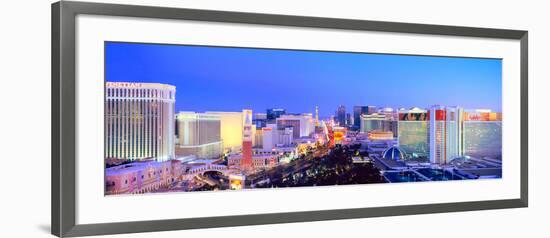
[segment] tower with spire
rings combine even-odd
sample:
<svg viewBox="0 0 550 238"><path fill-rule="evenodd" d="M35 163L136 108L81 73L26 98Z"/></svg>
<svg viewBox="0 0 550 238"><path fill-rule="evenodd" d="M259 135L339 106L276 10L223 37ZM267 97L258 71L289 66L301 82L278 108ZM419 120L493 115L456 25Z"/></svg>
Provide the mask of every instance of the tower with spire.
<svg viewBox="0 0 550 238"><path fill-rule="evenodd" d="M319 115L318 106L316 106L315 109L315 126L318 127L320 126L319 121Z"/></svg>
<svg viewBox="0 0 550 238"><path fill-rule="evenodd" d="M249 170L253 168L252 157L252 110L244 109L243 112L243 131L242 150L241 169L245 170Z"/></svg>

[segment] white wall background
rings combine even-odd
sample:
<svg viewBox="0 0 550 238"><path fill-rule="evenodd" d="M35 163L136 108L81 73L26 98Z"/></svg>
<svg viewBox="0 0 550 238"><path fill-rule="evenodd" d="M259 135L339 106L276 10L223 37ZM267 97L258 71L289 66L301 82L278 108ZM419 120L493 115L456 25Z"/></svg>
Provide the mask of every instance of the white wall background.
<svg viewBox="0 0 550 238"><path fill-rule="evenodd" d="M550 178L545 168L550 168L550 160L545 148L545 134L549 133L549 124L545 122L550 115L545 102L550 101L549 80L550 29L548 11L545 1L453 1L344 1L316 1L276 0L265 1L243 0L221 0L171 1L133 0L138 3L145 4L152 3L191 8L299 15L453 25L529 30L530 110L530 207L525 209L515 209L407 216L271 225L120 235L114 237L294 237L299 235L305 237L361 236L418 237L517 237L526 235L545 237L550 233L547 229L550 197ZM16 0L2 3L0 49L0 93L1 111L0 128L1 192L0 199L1 237L49 237L50 216L50 5L50 0ZM345 198L334 197L345 203Z"/></svg>

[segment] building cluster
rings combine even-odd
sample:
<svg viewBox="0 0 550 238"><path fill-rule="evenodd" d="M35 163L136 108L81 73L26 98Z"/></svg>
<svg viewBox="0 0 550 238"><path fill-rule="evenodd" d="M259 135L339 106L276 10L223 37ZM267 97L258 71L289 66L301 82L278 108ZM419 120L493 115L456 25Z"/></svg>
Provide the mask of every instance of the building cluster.
<svg viewBox="0 0 550 238"><path fill-rule="evenodd" d="M379 148L395 146L404 153L395 159L426 161L435 164L448 164L451 160L465 156L481 158L486 157L500 159L502 151L502 113L483 109L466 109L459 107L454 107L435 105L427 109L416 108L395 110L391 108L385 108L377 109L373 106L355 106L353 119L352 123L344 122L343 126L340 120L345 113L345 106L338 107L335 123L360 133L354 139L368 140L372 151L380 152Z"/></svg>
<svg viewBox="0 0 550 238"><path fill-rule="evenodd" d="M500 160L502 141L502 114L485 110L468 110L458 107L434 106L426 109L416 108L407 109L379 108L372 106L354 106L352 116L343 105L338 107L332 120L319 121L319 108L315 106L315 113L288 113L284 108L272 108L256 113L248 109L236 111L175 112L176 88L170 85L154 83L140 83L108 82L106 86L105 105L105 159L119 165L106 168L106 194L147 192L167 185L182 177L183 168L191 161L206 160L216 161L226 157L227 168L245 172L274 167L284 161L289 161L290 156L309 150L311 145L321 141L328 142L329 146L346 143L351 140L368 142L365 151L390 160L415 161L441 165L449 164L456 159L467 156L482 159L481 163L492 164L491 159Z"/></svg>
<svg viewBox="0 0 550 238"><path fill-rule="evenodd" d="M254 151L252 155L251 166L255 169L266 169L274 167L278 165L281 155L277 153L254 153ZM231 168L238 169L242 168L243 161L243 154L233 154L228 157L228 167Z"/></svg>
<svg viewBox="0 0 550 238"><path fill-rule="evenodd" d="M215 111L197 112L187 111L175 112L175 87L170 85L153 83L141 83L107 82L106 87L106 98L105 102L106 114L106 159L114 159L136 161L151 159L161 162L178 158L209 159L216 159L226 155L234 168L238 164L243 169L263 168L277 163L273 157L252 151L280 151L284 148L296 147L296 140L311 137L315 131L315 125L319 124L318 113L314 119L312 113L292 114L281 108L272 108L260 113L253 114L252 110L245 109L241 111L226 112Z"/></svg>

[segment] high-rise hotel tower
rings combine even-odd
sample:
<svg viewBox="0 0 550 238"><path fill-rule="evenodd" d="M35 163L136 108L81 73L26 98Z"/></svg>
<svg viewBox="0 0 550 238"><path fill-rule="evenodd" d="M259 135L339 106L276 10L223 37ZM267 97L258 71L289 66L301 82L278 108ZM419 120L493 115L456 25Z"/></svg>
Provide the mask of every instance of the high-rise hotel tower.
<svg viewBox="0 0 550 238"><path fill-rule="evenodd" d="M194 155L200 158L208 159L213 158L218 158L222 153L223 149L221 137L221 119L220 115L212 114L189 112L179 112L177 115L177 120L179 133L179 143L178 147L181 148L177 155Z"/></svg>
<svg viewBox="0 0 550 238"><path fill-rule="evenodd" d="M430 122L429 127L430 153L430 163L445 164L449 162L453 159L463 155L462 137L463 109L459 107L447 107L436 105L431 107L429 114L429 118Z"/></svg>
<svg viewBox="0 0 550 238"><path fill-rule="evenodd" d="M409 158L417 159L420 158L429 158L430 147L429 134L430 122L428 110L415 107L408 110L403 109L399 110L398 117L398 125L397 136L399 145L399 149L406 153Z"/></svg>
<svg viewBox="0 0 550 238"><path fill-rule="evenodd" d="M113 82L107 82L105 89L105 157L110 158L136 160L152 158L158 161L164 161L174 158L175 116L174 111L176 86L164 84L151 83Z"/></svg>
<svg viewBox="0 0 550 238"><path fill-rule="evenodd" d="M487 157L498 159L502 157L502 113L498 112L492 112L487 109L472 109L468 110L460 107L449 107L436 105L427 110L418 108L414 108L410 110L400 110L399 114L398 135L399 146L406 154L418 157L428 157L431 163L436 164L446 164L457 158L467 156L480 158Z"/></svg>

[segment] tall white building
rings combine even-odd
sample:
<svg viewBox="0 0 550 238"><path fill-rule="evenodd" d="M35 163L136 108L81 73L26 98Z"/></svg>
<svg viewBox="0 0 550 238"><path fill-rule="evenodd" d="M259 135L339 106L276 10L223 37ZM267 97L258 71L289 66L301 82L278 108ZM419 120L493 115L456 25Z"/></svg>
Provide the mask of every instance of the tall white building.
<svg viewBox="0 0 550 238"><path fill-rule="evenodd" d="M179 134L179 143L178 147L180 148L182 155L194 155L199 158L214 158L220 156L222 153L221 128L221 120L220 115L190 112L179 112L177 115L177 119Z"/></svg>
<svg viewBox="0 0 550 238"><path fill-rule="evenodd" d="M278 128L276 124L267 124L267 126L262 129L262 149L266 151L271 150L277 147L281 147L290 146L292 143L294 138L293 135L293 128Z"/></svg>
<svg viewBox="0 0 550 238"><path fill-rule="evenodd" d="M437 105L430 108L429 140L430 142L430 163L445 164L449 162L453 159L463 155L462 148L462 127L463 109L458 107L446 107Z"/></svg>
<svg viewBox="0 0 550 238"><path fill-rule="evenodd" d="M278 118L276 120L277 127L280 129L285 128L289 128L289 127L293 129L293 138L308 137L314 132L314 121L312 113L306 113L308 114L292 115L288 114L282 115Z"/></svg>
<svg viewBox="0 0 550 238"><path fill-rule="evenodd" d="M105 157L110 158L136 160L148 158L153 158L160 162L174 158L175 131L174 116L175 94L176 90L175 86L165 84L151 83L113 82L107 82L105 86Z"/></svg>
<svg viewBox="0 0 550 238"><path fill-rule="evenodd" d="M275 147L276 143L276 133L277 129L276 124L267 124L266 127L262 128L262 132L263 136L262 146L263 150L271 150Z"/></svg>
<svg viewBox="0 0 550 238"><path fill-rule="evenodd" d="M283 147L290 146L293 142L294 137L293 134L293 128L280 128L282 129L277 129L276 134L277 144L275 144L279 147Z"/></svg>

